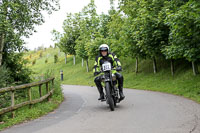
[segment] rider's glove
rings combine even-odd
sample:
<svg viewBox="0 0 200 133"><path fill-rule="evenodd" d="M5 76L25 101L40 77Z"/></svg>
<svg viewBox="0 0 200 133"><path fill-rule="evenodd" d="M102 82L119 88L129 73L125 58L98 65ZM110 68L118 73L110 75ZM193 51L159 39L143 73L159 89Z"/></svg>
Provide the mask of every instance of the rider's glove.
<svg viewBox="0 0 200 133"><path fill-rule="evenodd" d="M116 71L122 71L122 67L120 66L119 65L116 69Z"/></svg>
<svg viewBox="0 0 200 133"><path fill-rule="evenodd" d="M100 72L94 72L94 76L98 75Z"/></svg>

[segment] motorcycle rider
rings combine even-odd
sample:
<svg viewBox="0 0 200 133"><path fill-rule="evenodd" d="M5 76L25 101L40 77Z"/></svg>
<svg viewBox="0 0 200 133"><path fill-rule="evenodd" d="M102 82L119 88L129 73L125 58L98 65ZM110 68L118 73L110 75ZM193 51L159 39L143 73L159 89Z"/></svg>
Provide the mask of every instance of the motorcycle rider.
<svg viewBox="0 0 200 133"><path fill-rule="evenodd" d="M109 50L109 46L106 44L101 44L99 48L99 52L100 52L98 56L96 57L93 71L94 72L94 76L96 76L97 76L94 81L100 94L100 96L98 100L103 100L105 99L103 89L101 82L101 76L102 75L98 76L97 75L101 73L100 71L101 69L102 64L106 61L110 62L112 66L112 67L116 68L116 71L114 73L116 76L118 82L118 86L119 90L120 100L123 100L125 97L123 93L123 78L122 74L121 74L117 72L122 70L121 64L119 60L115 54L114 53L110 53Z"/></svg>

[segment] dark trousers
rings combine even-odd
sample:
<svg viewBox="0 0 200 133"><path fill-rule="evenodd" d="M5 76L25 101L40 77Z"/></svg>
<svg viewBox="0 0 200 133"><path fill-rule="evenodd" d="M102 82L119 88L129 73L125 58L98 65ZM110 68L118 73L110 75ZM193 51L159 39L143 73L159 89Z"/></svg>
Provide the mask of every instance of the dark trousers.
<svg viewBox="0 0 200 133"><path fill-rule="evenodd" d="M118 85L119 91L123 91L123 79L124 81L123 75L117 72L115 73L118 83ZM103 88L101 83L102 79L102 77L101 76L97 76L94 80L95 83L100 94L104 93L103 92Z"/></svg>

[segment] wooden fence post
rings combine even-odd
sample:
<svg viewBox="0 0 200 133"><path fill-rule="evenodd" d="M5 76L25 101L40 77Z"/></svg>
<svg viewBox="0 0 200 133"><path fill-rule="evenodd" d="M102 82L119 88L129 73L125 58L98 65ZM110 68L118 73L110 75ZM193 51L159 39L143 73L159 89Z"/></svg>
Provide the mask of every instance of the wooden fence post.
<svg viewBox="0 0 200 133"><path fill-rule="evenodd" d="M41 98L42 96L42 92L41 88L42 84L40 84L39 87L39 94Z"/></svg>
<svg viewBox="0 0 200 133"><path fill-rule="evenodd" d="M0 94L8 92L10 92L10 95L11 101L7 101L12 103L11 104L9 107L8 107L1 109L0 110L0 115L5 114L3 113L11 112L13 117L15 116L15 114L14 110L15 110L24 106L30 105L29 106L29 108L32 108L33 104L41 102L45 100L45 99L49 99L47 100L50 101L50 95L51 97L53 92L54 86L54 78L48 78L50 79L46 79L46 80L34 83L27 84L13 87L14 86L3 88L0 89ZM28 98L25 102L19 103L16 104L15 101L16 100L15 97L16 90L20 90L21 89L26 89L26 90L28 94ZM32 90L30 89L35 86L39 86L39 92L40 98L38 99L33 99L32 94ZM46 84L46 92L48 93L43 96L42 97L42 92L45 90L42 90L42 85L45 84ZM52 81L52 85L51 83Z"/></svg>
<svg viewBox="0 0 200 133"><path fill-rule="evenodd" d="M16 91L12 90L11 93L11 107L14 107L15 105L15 99L14 92ZM12 118L16 117L15 116L15 112L13 110L12 114Z"/></svg>
<svg viewBox="0 0 200 133"><path fill-rule="evenodd" d="M49 86L47 81L46 86L46 91L48 95L49 92ZM48 97L48 101L50 101L50 97Z"/></svg>
<svg viewBox="0 0 200 133"><path fill-rule="evenodd" d="M28 93L30 103L32 100L31 88L32 87L28 88ZM32 108L32 105L31 102L29 108Z"/></svg>

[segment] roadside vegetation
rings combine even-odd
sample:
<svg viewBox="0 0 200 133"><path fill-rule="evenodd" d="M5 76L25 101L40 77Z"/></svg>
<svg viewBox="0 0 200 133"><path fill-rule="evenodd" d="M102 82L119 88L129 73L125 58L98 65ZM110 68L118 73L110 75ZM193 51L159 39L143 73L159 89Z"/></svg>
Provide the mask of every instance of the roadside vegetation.
<svg viewBox="0 0 200 133"><path fill-rule="evenodd" d="M198 0L175 0L171 1L167 0L118 0L118 5L114 4L114 0L110 0L110 9L107 14L97 14L96 10L95 1L91 0L89 4L83 8L81 12L75 13L68 13L66 18L63 23L63 33L60 33L55 30L52 31L53 39L55 43L55 47L45 48L41 47L33 51L30 51L24 47L25 41L21 38L30 36L35 30L35 26L43 23L45 21L40 11L46 11L50 13L59 9L58 0L49 0L37 2L15 0L17 1L4 1L0 2L0 10L2 13L0 19L0 88L27 83L44 79L48 76L55 76L58 82L60 78L60 71L64 71L64 80L60 83L65 84L87 85L94 86L92 69L95 57L98 53L98 47L104 43L108 44L110 48L119 58L122 64L125 81L124 87L129 88L158 91L182 96L200 102L200 80L199 71L200 49L200 4ZM0 130L11 125L38 117L56 108L63 99L59 81L56 86L57 91L50 102L43 102L35 105L32 111L25 107L15 111L15 118L11 118L12 114L8 113L0 117ZM9 101L9 94L0 95L0 105L2 108L10 104L4 101ZM21 100L21 96L24 92L22 91L17 97Z"/></svg>
<svg viewBox="0 0 200 133"><path fill-rule="evenodd" d="M27 38L32 35L33 32L35 32L35 26L44 23L44 18L42 13L46 12L49 14L59 9L58 1L57 0L25 1L18 0L14 1L10 1L4 0L6 1L0 1L0 13L1 11L0 18L0 88L19 85L34 82L46 78L53 75L46 71L44 77L37 76L38 78L34 77L32 72L27 65L27 60L24 59L24 53L28 50L24 45L25 43L23 38ZM34 105L32 109L30 109L27 107L23 107L18 110L14 111L14 119L12 113L7 113L3 115L0 115L0 131L3 129L22 122L36 118L54 110L60 104L63 99L61 91L60 84L57 80L55 83L55 93L50 102L44 102ZM11 102L10 100L11 98L10 93L0 93L0 110L5 107L10 106ZM27 98L24 91L17 91L15 98L15 103L22 101ZM33 90L33 98L37 97L37 93Z"/></svg>
<svg viewBox="0 0 200 133"><path fill-rule="evenodd" d="M31 110L29 106L24 106L13 112L14 114L14 118L13 115L11 112L0 116L0 131L4 129L12 126L18 124L32 120L47 114L50 112L54 111L55 109L59 107L60 103L63 101L63 97L60 85L60 80L59 82L56 78L55 83L55 90L52 97L51 97L50 101L45 100L43 102L32 105ZM25 100L23 99L27 99L27 97L24 97L20 92L20 96L19 94L15 97L17 97L16 103ZM38 88L34 88L36 89L32 89L32 98L35 99L34 97L39 97L38 92ZM9 97L4 95L4 98L7 97L7 101L3 100L5 103L3 104L5 108L9 103ZM2 101L2 96L1 99Z"/></svg>
<svg viewBox="0 0 200 133"><path fill-rule="evenodd" d="M125 77L125 87L132 88L159 91L184 96L199 102L200 87L199 80L200 41L200 3L196 0L175 0L171 1L167 0L119 0L116 6L114 0L110 0L110 9L107 14L97 14L94 0L92 0L89 4L83 8L81 12L75 13L69 13L63 23L63 33L60 33L54 30L52 32L56 46L65 54L65 61L67 60L67 55L73 55L73 64L77 61L86 60L87 68L78 68L81 66L73 66L69 70L70 65L66 61L66 65L59 65L60 69L65 69L64 74L69 76L71 78L64 79L63 83L72 84L77 84L94 85L91 72L93 64L91 64L98 53L98 47L103 43L108 44L112 52L114 52L121 60L124 69L123 73ZM70 57L68 61L72 59ZM76 57L78 58L75 62Z"/></svg>
<svg viewBox="0 0 200 133"><path fill-rule="evenodd" d="M120 57L120 62L121 60L123 70L122 74L124 75L124 88L139 89L146 90L163 92L177 95L186 97L200 103L200 75L194 76L191 68L191 64L182 60L176 61L178 62L174 65L178 68L173 76L171 74L170 65L169 61L167 62L162 58L157 61L158 71L155 75L152 68L153 64L151 60L147 59L141 59L138 65L140 66L137 73L135 73L135 68L136 68L135 64L136 60L130 57ZM65 55L63 52L59 52L59 48L50 48L43 52L43 57L37 59L36 64L32 65L31 63L34 59L30 60L29 64L32 70L37 74L43 74L44 70L49 70L53 71L57 79L61 80L60 70L63 70L64 80L60 83L64 84L79 85L95 86L94 81L93 71L92 71L94 63L94 59L89 60L89 72L87 72L86 63L85 60L82 67L82 58L77 57L75 66L73 60L73 56L68 56L68 60L65 65ZM58 61L54 64L54 56L56 53L58 56ZM38 55L40 52L30 53L34 56ZM48 53L48 63L45 63L46 58ZM26 57L31 56L27 52Z"/></svg>
<svg viewBox="0 0 200 133"><path fill-rule="evenodd" d="M47 114L50 112L54 111L55 109L59 107L60 103L62 102L64 98L62 92L60 79L55 79L54 82L54 92L50 99L50 101L44 100L43 102L32 105L31 108L31 110L29 105L20 108L15 111L4 114L0 116L0 131L6 128L13 126L13 125L29 121L37 118ZM40 81L54 76L54 72L50 71L49 69L43 68L42 74L38 73L37 74L33 71L32 71L32 75L30 75L31 81L34 82ZM4 93L0 95L0 108L4 108L10 106L11 102L11 100L10 93ZM19 90L21 91L17 91L15 95L15 104L20 103L23 101L27 101L28 97L27 92L26 90ZM35 99L40 97L38 91L38 86L32 88L32 99ZM30 69L31 72L31 65L26 67ZM45 86L42 86L42 90L45 90ZM44 94L41 95L44 95L47 92L42 91ZM34 73L36 74L33 75L33 72Z"/></svg>

